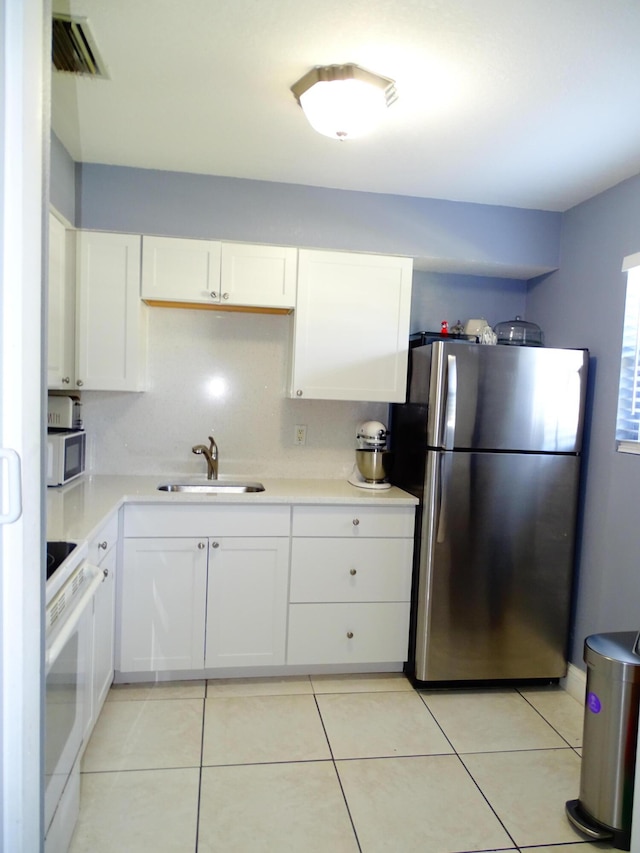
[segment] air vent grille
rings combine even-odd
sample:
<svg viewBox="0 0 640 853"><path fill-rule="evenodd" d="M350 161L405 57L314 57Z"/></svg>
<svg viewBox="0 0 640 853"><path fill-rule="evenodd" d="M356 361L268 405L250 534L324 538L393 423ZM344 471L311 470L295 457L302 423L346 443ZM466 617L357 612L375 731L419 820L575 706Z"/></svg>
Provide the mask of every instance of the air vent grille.
<svg viewBox="0 0 640 853"><path fill-rule="evenodd" d="M54 68L58 71L95 77L106 77L102 62L90 33L86 19L69 17L64 15L54 15L52 23L52 59Z"/></svg>

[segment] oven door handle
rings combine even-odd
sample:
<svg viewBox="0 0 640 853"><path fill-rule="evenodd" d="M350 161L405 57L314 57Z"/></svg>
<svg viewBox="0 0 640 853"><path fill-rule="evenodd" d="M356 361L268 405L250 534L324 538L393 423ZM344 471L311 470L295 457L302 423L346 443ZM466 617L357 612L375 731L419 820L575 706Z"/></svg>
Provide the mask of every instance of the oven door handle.
<svg viewBox="0 0 640 853"><path fill-rule="evenodd" d="M93 569L96 573L85 592L75 606L71 615L66 621L50 646L47 647L45 657L45 664L47 671L54 664L69 638L76 628L84 613L86 607L93 597L97 589L104 580L104 574L98 567L92 566L88 566L87 568Z"/></svg>

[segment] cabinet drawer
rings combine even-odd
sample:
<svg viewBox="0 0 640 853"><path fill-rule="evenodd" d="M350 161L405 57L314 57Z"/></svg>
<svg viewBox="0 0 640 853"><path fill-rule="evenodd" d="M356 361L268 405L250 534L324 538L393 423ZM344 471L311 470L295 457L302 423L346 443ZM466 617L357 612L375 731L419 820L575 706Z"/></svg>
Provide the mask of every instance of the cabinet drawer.
<svg viewBox="0 0 640 853"><path fill-rule="evenodd" d="M293 511L293 526L292 531L294 536L393 537L412 537L414 533L415 507L385 507L352 505L353 506L294 506Z"/></svg>
<svg viewBox="0 0 640 853"><path fill-rule="evenodd" d="M92 565L99 565L103 559L111 550L116 545L118 534L118 516L116 512L105 523L89 543L88 560Z"/></svg>
<svg viewBox="0 0 640 853"><path fill-rule="evenodd" d="M298 538L293 540L292 551L290 602L343 602L410 601L413 541L409 539L334 539Z"/></svg>
<svg viewBox="0 0 640 853"><path fill-rule="evenodd" d="M372 603L368 604L291 604L289 610L289 624L287 664L383 663L400 662L407 660L410 603Z"/></svg>
<svg viewBox="0 0 640 853"><path fill-rule="evenodd" d="M263 506L247 505L205 505L191 503L187 504L167 506L129 505L125 508L123 536L128 537L187 537L226 536L289 536L290 528L290 508L286 505Z"/></svg>

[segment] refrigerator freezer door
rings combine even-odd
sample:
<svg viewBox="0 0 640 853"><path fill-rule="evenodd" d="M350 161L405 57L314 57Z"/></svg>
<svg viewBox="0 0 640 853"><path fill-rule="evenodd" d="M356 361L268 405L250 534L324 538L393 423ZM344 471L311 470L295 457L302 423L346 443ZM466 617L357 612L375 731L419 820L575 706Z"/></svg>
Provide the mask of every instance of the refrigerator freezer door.
<svg viewBox="0 0 640 853"><path fill-rule="evenodd" d="M579 453L582 440L584 403L588 357L588 351L531 347L482 346L455 342L437 342L411 350L411 373L409 402L428 405L427 446L445 449L463 449Z"/></svg>
<svg viewBox="0 0 640 853"><path fill-rule="evenodd" d="M416 616L415 678L424 681L556 678L564 676L574 550L573 533L575 521L579 457L527 454L453 453L430 451L427 458Z"/></svg>

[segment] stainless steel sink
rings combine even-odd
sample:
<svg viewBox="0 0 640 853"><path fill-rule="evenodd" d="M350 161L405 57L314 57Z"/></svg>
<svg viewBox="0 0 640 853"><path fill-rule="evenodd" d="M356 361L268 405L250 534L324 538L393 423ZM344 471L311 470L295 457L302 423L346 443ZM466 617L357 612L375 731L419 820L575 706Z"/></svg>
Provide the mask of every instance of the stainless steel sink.
<svg viewBox="0 0 640 853"><path fill-rule="evenodd" d="M180 492L204 494L219 494L254 493L264 491L264 487L261 483L255 482L241 483L243 482L221 481L209 481L205 482L193 483L186 482L164 483L157 486L158 490L169 492Z"/></svg>

